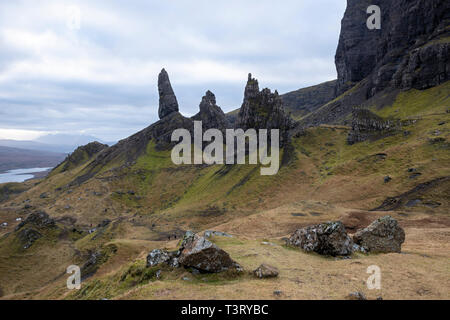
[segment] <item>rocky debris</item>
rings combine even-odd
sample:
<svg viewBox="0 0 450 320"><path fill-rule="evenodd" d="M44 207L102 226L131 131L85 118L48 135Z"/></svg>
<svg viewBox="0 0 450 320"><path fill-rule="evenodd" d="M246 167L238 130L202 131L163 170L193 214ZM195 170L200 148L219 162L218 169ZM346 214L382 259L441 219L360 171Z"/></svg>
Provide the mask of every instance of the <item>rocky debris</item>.
<svg viewBox="0 0 450 320"><path fill-rule="evenodd" d="M174 112L178 112L179 110L177 99L172 88L168 74L163 68L159 75L158 80L159 102L159 107L158 114L160 119L162 119L170 114Z"/></svg>
<svg viewBox="0 0 450 320"><path fill-rule="evenodd" d="M216 273L231 270L242 271L241 266L231 259L230 255L205 238L197 235L192 232L188 231L185 235L179 250L173 252L169 252L160 249L156 249L149 253L147 257L147 266L150 267L161 264L166 264L172 267L178 267L182 266L186 268L192 268L201 272L212 273Z"/></svg>
<svg viewBox="0 0 450 320"><path fill-rule="evenodd" d="M424 197L428 193L437 188L443 187L445 188L450 185L450 176L445 177L441 177L418 185L414 188L409 191L394 197L390 197L383 201L383 203L378 207L371 210L373 211L388 211L397 210L405 206L409 201L418 199Z"/></svg>
<svg viewBox="0 0 450 320"><path fill-rule="evenodd" d="M352 117L352 128L347 138L347 141L350 145L368 140L374 140L386 137L386 136L391 135L397 132L399 127L398 123L389 120L385 120L366 109L360 109L358 108L353 110Z"/></svg>
<svg viewBox="0 0 450 320"><path fill-rule="evenodd" d="M35 230L31 228L24 228L17 235L24 249L27 249L31 247L35 241L36 241L42 237L42 234Z"/></svg>
<svg viewBox="0 0 450 320"><path fill-rule="evenodd" d="M222 232L218 231L214 231L209 230L205 231L203 235L205 238L209 238L214 236L227 237L233 237L232 235Z"/></svg>
<svg viewBox="0 0 450 320"><path fill-rule="evenodd" d="M32 213L23 221L16 227L16 230L18 230L24 226L26 225L30 225L35 226L39 228L50 228L55 226L55 222L54 219L50 218L48 214L44 211L36 211Z"/></svg>
<svg viewBox="0 0 450 320"><path fill-rule="evenodd" d="M41 193L39 197L42 199L45 199L49 197L47 193Z"/></svg>
<svg viewBox="0 0 450 320"><path fill-rule="evenodd" d="M164 250L158 249L154 249L156 250L151 251L147 257L147 267L152 267L163 263L175 268L180 266L179 265L177 256L179 255L179 251L172 252L168 252Z"/></svg>
<svg viewBox="0 0 450 320"><path fill-rule="evenodd" d="M200 104L200 112L191 118L196 121L202 121L203 130L207 130L212 128L217 129L223 131L228 128L230 128L227 118L225 114L219 106L217 106L215 96L212 92L208 90L202 100Z"/></svg>
<svg viewBox="0 0 450 320"><path fill-rule="evenodd" d="M215 273L231 270L242 271L242 267L233 260L231 258L228 253L221 249L219 247L203 237L202 237L195 234L187 236L183 241L182 248L179 258L180 264L186 267L193 267L200 271Z"/></svg>
<svg viewBox="0 0 450 320"><path fill-rule="evenodd" d="M249 74L247 84L245 90L243 103L240 109L236 123L236 127L245 130L250 128L255 129L280 129L280 137L282 137L284 132L294 127L294 123L290 117L286 115L283 106L282 100L277 91L273 93L267 88L260 91L258 81Z"/></svg>
<svg viewBox="0 0 450 320"><path fill-rule="evenodd" d="M385 176L384 179L384 183L387 183L391 181L393 179L389 176Z"/></svg>
<svg viewBox="0 0 450 320"><path fill-rule="evenodd" d="M299 229L293 233L287 242L288 245L298 247L307 252L315 252L322 255L338 256L341 255L349 255L352 253L353 243L352 239L348 235L342 222L339 221L335 222L328 222Z"/></svg>
<svg viewBox="0 0 450 320"><path fill-rule="evenodd" d="M280 290L276 290L272 292L274 293L273 294L276 296L280 296L284 293Z"/></svg>
<svg viewBox="0 0 450 320"><path fill-rule="evenodd" d="M107 219L104 220L96 226L98 227L96 228L100 228L108 226L111 222L111 220Z"/></svg>
<svg viewBox="0 0 450 320"><path fill-rule="evenodd" d="M347 297L348 300L367 300L367 299L364 293L360 292L351 292Z"/></svg>
<svg viewBox="0 0 450 320"><path fill-rule="evenodd" d="M261 279L264 278L268 278L277 277L279 273L278 269L275 267L271 266L267 264L261 264L258 268L253 271L254 276Z"/></svg>
<svg viewBox="0 0 450 320"><path fill-rule="evenodd" d="M0 224L0 226L5 227L9 226L8 225L8 223L6 222L4 222Z"/></svg>
<svg viewBox="0 0 450 320"><path fill-rule="evenodd" d="M399 226L397 221L390 216L386 216L376 220L367 227L361 230L357 231L353 237L354 242L362 247L369 252L390 253L388 252L400 253L402 244L405 240L405 231Z"/></svg>

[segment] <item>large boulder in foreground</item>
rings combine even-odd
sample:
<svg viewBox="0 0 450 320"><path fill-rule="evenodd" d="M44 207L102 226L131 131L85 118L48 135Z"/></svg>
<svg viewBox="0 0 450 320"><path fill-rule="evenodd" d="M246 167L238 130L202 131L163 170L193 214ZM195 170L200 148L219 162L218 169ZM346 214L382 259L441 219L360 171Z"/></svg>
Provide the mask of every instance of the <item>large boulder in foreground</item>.
<svg viewBox="0 0 450 320"><path fill-rule="evenodd" d="M363 247L366 251L370 252L391 253L389 252L400 253L401 251L401 246L405 239L405 233L396 220L389 216L380 218L373 222L367 227L356 232L353 238L354 242Z"/></svg>
<svg viewBox="0 0 450 320"><path fill-rule="evenodd" d="M184 238L180 255L178 258L179 263L185 267L191 267L203 272L216 273L231 270L242 271L241 266L231 259L228 253L221 249L219 247L208 240L195 234L190 234Z"/></svg>
<svg viewBox="0 0 450 320"><path fill-rule="evenodd" d="M164 250L156 249L150 252L147 257L147 267L152 267L161 264L165 264L175 268L180 267L193 268L201 272L210 273L217 273L229 270L234 270L240 272L243 270L241 266L230 258L229 254L205 238L188 231L184 237L183 241L179 250L171 252L168 252Z"/></svg>
<svg viewBox="0 0 450 320"><path fill-rule="evenodd" d="M299 229L288 239L287 244L289 245L298 247L307 252L315 252L322 255L339 256L352 254L353 248L353 241L348 235L342 222L338 221L339 222L328 222Z"/></svg>

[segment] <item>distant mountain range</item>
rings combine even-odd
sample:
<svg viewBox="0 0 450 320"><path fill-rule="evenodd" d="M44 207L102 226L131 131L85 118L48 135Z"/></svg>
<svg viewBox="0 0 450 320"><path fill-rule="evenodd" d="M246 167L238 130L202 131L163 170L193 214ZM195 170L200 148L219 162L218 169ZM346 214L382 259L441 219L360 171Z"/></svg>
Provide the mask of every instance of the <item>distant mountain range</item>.
<svg viewBox="0 0 450 320"><path fill-rule="evenodd" d="M74 151L77 147L96 141L110 145L114 144L116 142L105 142L93 136L85 135L56 134L55 134L50 134L38 138L35 140L20 140L4 139L0 139L0 146L6 147L41 151L61 153L70 153Z"/></svg>
<svg viewBox="0 0 450 320"><path fill-rule="evenodd" d="M58 153L43 151L34 150L30 150L15 148L0 146L0 173L10 170L14 169L31 168L38 168L53 167L55 166L65 159L66 155L65 153Z"/></svg>

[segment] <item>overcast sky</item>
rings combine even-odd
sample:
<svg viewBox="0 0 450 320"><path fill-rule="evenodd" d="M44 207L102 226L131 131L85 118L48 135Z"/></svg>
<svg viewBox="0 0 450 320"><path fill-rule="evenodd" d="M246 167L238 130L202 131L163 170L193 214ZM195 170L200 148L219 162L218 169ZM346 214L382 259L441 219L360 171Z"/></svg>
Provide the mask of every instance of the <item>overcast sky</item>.
<svg viewBox="0 0 450 320"><path fill-rule="evenodd" d="M0 1L0 138L31 139L48 132L93 135L105 141L121 139L157 121L158 102L157 75L163 67L167 69L180 106L180 112L187 116L195 114L202 96L209 89L215 93L219 105L226 113L241 106L247 75L250 71L259 81L261 87L268 87L283 93L336 78L334 58L346 2L342 0L230 0L110 1L60 1L16 1Z"/></svg>

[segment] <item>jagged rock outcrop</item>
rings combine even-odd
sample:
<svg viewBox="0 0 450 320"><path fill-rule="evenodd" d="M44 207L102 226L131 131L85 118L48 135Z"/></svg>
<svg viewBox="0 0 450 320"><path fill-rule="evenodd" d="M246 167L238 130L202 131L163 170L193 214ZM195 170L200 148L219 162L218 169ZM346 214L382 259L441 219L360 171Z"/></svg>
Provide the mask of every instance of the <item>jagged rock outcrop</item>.
<svg viewBox="0 0 450 320"><path fill-rule="evenodd" d="M450 3L445 0L349 0L342 24L340 37L335 59L338 74L337 91L338 96L368 76L371 84L368 96L372 96L376 93L388 87L393 86L404 89L416 88L422 89L434 86L447 81L450 76L449 37L450 13ZM378 5L381 9L381 30L369 30L366 25L367 15L366 10L371 5Z"/></svg>
<svg viewBox="0 0 450 320"><path fill-rule="evenodd" d="M279 129L282 133L293 127L293 121L285 114L282 102L282 100L277 91L273 93L267 88L260 91L259 88L258 80L254 79L250 73L245 90L243 103L240 109L236 123L236 127L246 130L250 128L257 129Z"/></svg>
<svg viewBox="0 0 450 320"><path fill-rule="evenodd" d="M178 112L179 110L178 102L171 85L168 74L163 68L159 75L158 80L159 102L159 108L158 113L160 120L174 112Z"/></svg>
<svg viewBox="0 0 450 320"><path fill-rule="evenodd" d="M399 124L392 120L385 120L370 111L366 109L360 109L358 108L353 110L352 115L352 128L347 138L347 142L351 145L360 142L368 140L374 140L382 138L395 133L399 129Z"/></svg>
<svg viewBox="0 0 450 320"><path fill-rule="evenodd" d="M17 231L17 236L23 248L26 249L30 248L34 243L34 242L43 237L42 233L38 232L49 228L55 228L56 226L54 219L50 218L46 212L42 211L36 211L32 213L14 229Z"/></svg>
<svg viewBox="0 0 450 320"><path fill-rule="evenodd" d="M222 131L230 127L226 116L220 107L216 105L216 100L215 96L212 92L208 90L202 100L199 106L201 111L191 118L197 121L202 121L203 130L207 130L211 128L218 129Z"/></svg>
<svg viewBox="0 0 450 320"><path fill-rule="evenodd" d="M328 222L320 224L299 229L293 233L286 243L289 245L298 247L307 252L315 252L322 255L338 256L345 255L350 255L353 251L353 241L348 235L342 222L339 221L335 222Z"/></svg>
<svg viewBox="0 0 450 320"><path fill-rule="evenodd" d="M367 228L357 231L353 237L354 242L362 247L368 252L391 253L389 252L400 253L401 251L401 246L405 239L405 231L399 226L397 221L390 216L386 216L381 218L380 218L370 224Z"/></svg>
<svg viewBox="0 0 450 320"><path fill-rule="evenodd" d="M168 150L175 144L171 141L171 137L174 130L183 128L188 130L192 135L193 129L193 120L184 116L178 112L178 104L175 95L171 86L167 72L163 69L159 75L158 86L160 96L159 113L161 119L155 123L135 134L127 138L120 141L116 144L99 153L91 163L87 166L85 174L76 178L71 184L80 184L88 180L101 170L101 168L115 161L123 161L124 158L127 164L132 163L140 156L146 152L148 143L153 140L155 142L157 150Z"/></svg>

